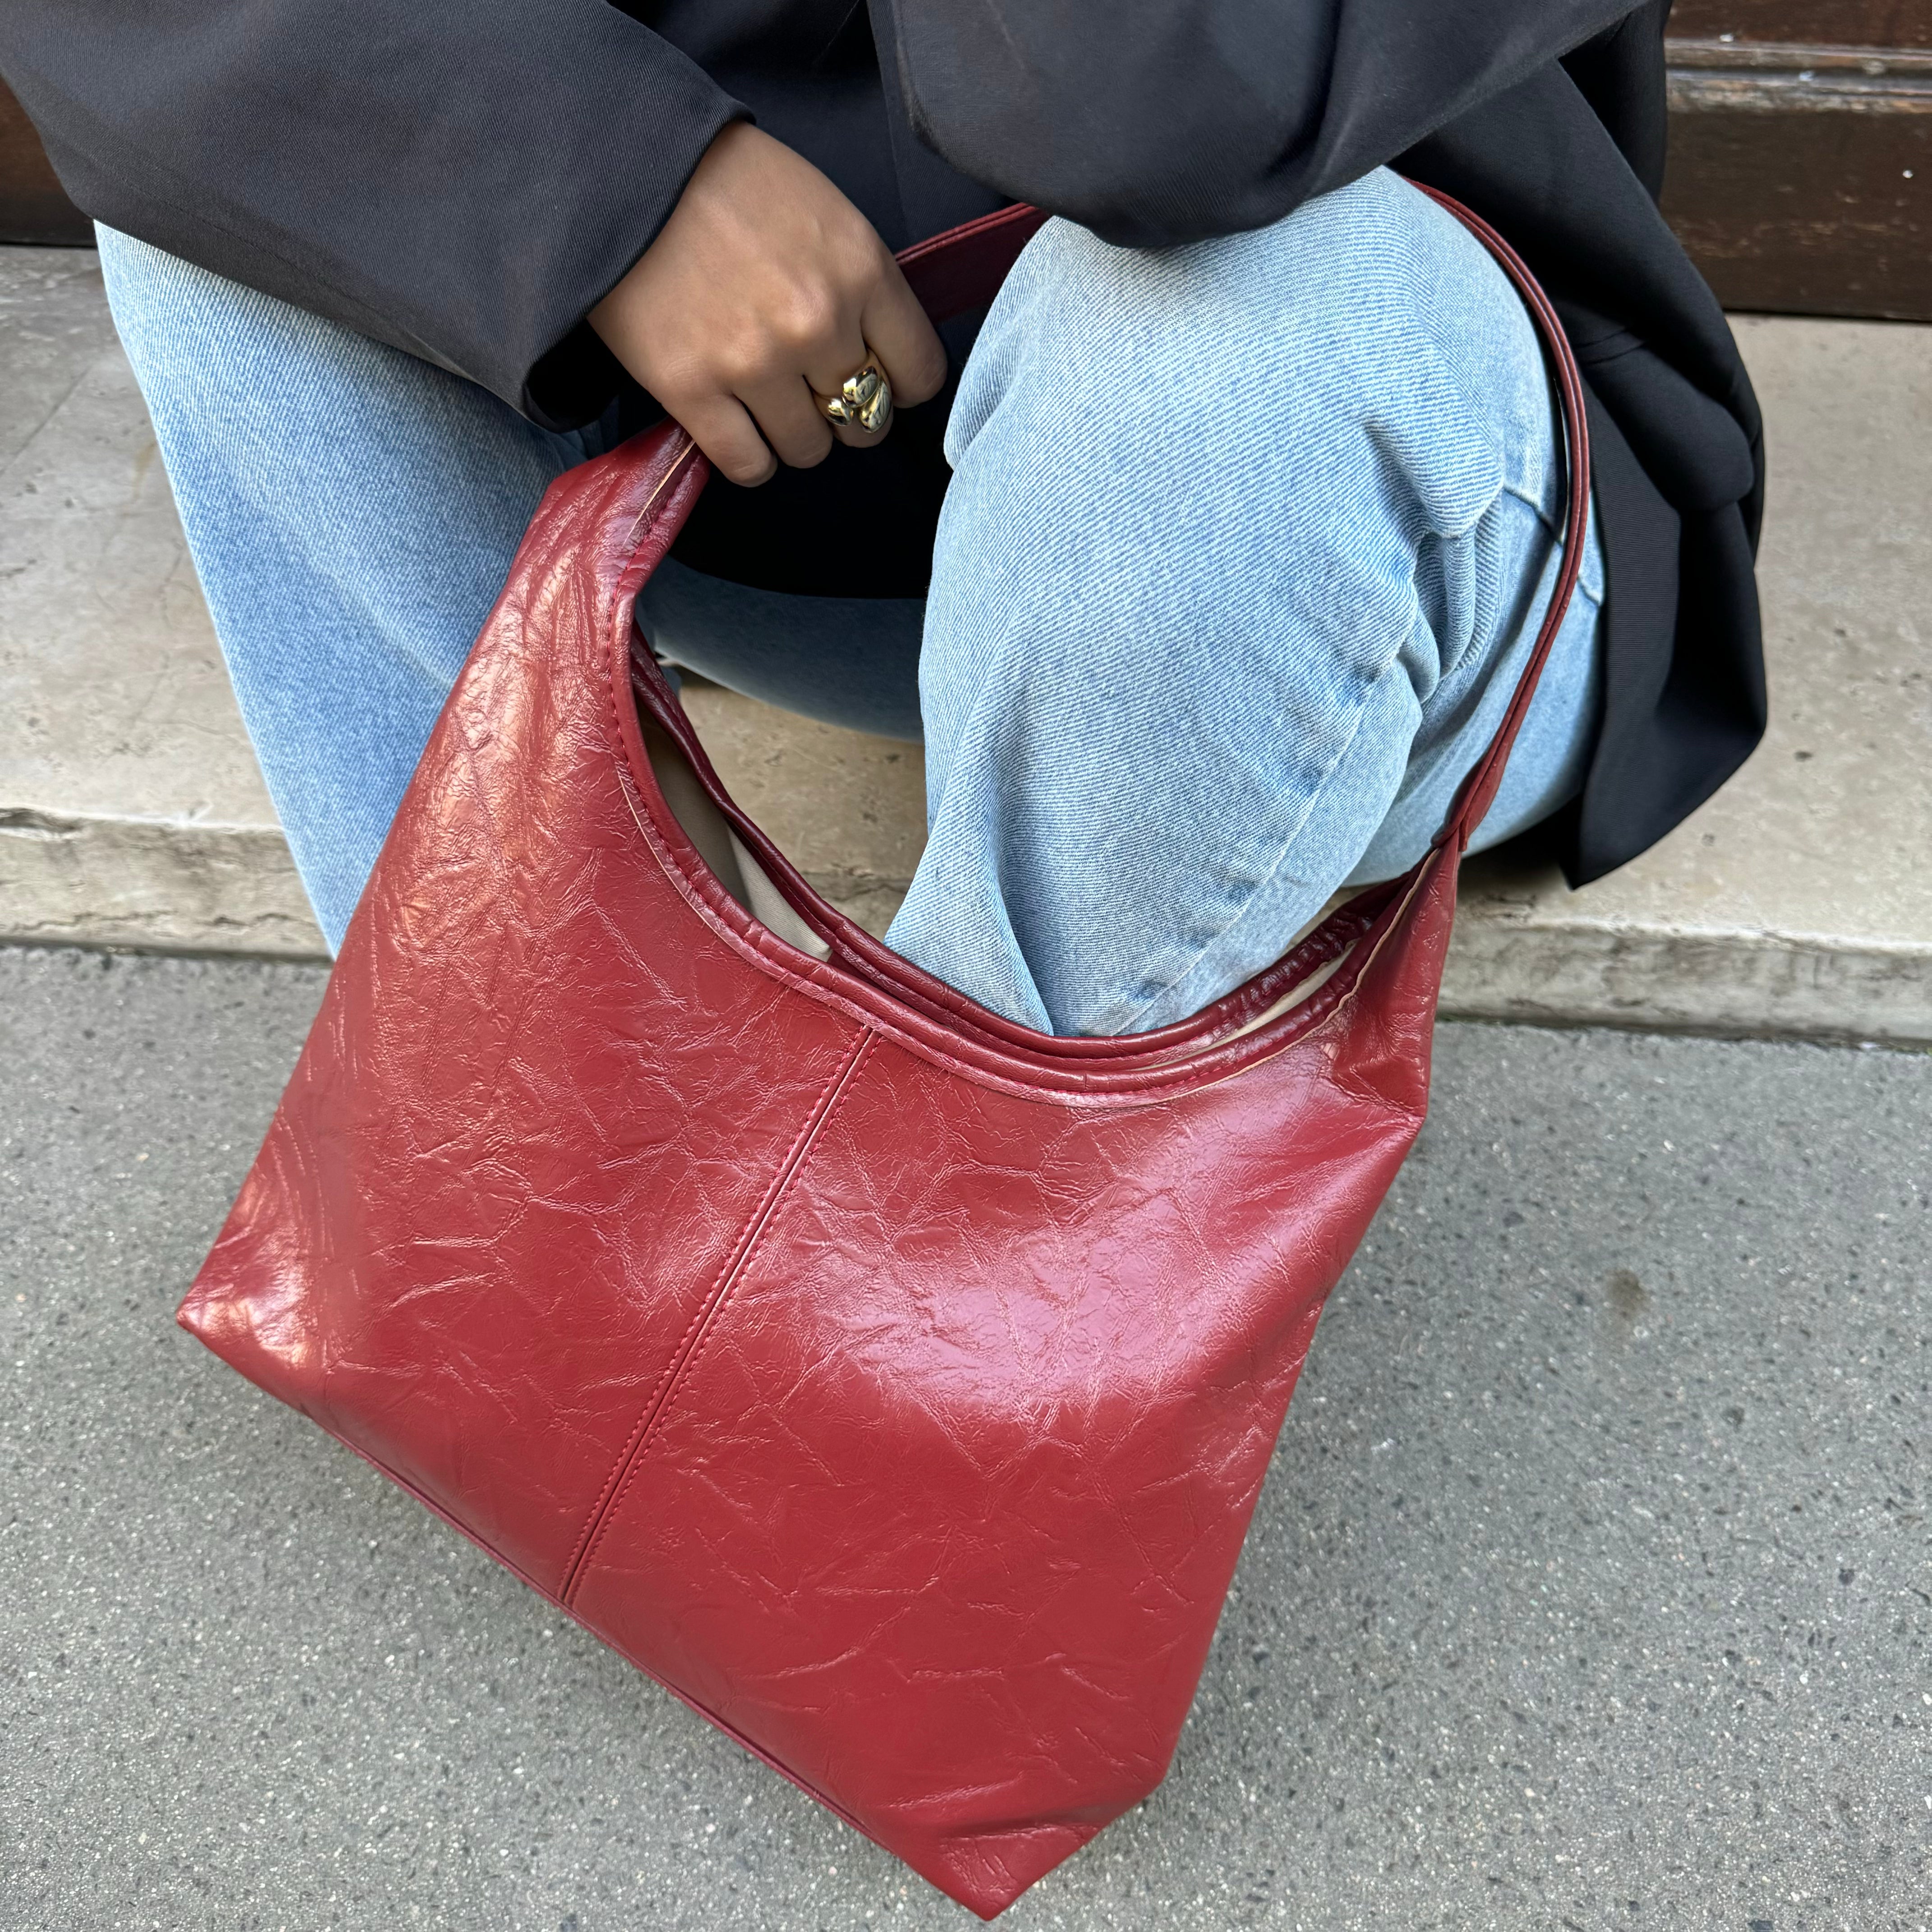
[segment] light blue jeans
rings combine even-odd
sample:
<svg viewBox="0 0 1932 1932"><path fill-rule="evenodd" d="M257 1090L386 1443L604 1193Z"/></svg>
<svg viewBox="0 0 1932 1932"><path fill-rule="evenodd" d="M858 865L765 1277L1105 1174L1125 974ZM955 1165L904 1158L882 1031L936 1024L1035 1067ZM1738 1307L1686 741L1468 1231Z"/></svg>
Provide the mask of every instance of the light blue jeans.
<svg viewBox="0 0 1932 1932"><path fill-rule="evenodd" d="M1422 854L1507 705L1557 573L1561 434L1539 343L1520 300L1478 244L1421 194L1382 171L1261 230L1168 250L1124 250L1058 220L1034 239L1000 292L964 371L946 442L952 476L926 601L801 598L750 590L668 564L645 592L640 618L661 653L728 686L842 723L925 740L930 841L888 941L925 968L1012 1018L1061 1033L1132 1033L1186 1016L1270 963L1342 884L1395 876ZM325 935L338 944L430 728L547 484L596 450L593 435L547 433L461 379L104 229L101 256L113 310L148 404L245 721ZM1575 795L1597 719L1603 568L1593 523L1580 589L1481 838L1490 843L1527 828Z"/></svg>

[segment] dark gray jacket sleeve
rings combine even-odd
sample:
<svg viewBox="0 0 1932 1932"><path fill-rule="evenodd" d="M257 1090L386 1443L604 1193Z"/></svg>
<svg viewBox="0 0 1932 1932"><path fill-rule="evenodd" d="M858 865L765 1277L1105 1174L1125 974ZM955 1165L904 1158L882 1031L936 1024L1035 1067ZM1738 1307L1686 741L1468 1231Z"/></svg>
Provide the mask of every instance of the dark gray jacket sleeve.
<svg viewBox="0 0 1932 1932"><path fill-rule="evenodd" d="M110 226L464 375L541 418L563 424L595 412L615 372L580 320L651 242L712 138L742 110L686 56L602 0L3 0L0 8L0 67L41 132L64 187L84 212Z"/></svg>
<svg viewBox="0 0 1932 1932"><path fill-rule="evenodd" d="M1258 226L1394 158L1439 128L1631 13L1640 0L874 0L890 15L897 83L916 132L957 170L1078 222L1120 245L1162 246Z"/></svg>

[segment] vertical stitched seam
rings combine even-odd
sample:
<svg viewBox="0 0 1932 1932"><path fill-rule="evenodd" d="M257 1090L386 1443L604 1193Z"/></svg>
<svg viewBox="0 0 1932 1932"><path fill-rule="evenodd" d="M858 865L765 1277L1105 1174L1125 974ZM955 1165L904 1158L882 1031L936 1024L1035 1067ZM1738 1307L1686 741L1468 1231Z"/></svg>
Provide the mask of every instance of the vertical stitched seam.
<svg viewBox="0 0 1932 1932"><path fill-rule="evenodd" d="M609 1522L614 1518L630 1484L644 1464L648 1449L673 1410L677 1394L693 1376L711 1340L723 1325L720 1318L726 1304L749 1272L752 1262L776 1222L778 1202L776 1199L757 1228L728 1282L713 1300L710 1315L681 1362L674 1382L665 1391L638 1444L583 1562L587 1568ZM842 1094L872 1036L869 1033L826 1107L808 1144L801 1150L786 1182L787 1191L808 1163Z"/></svg>
<svg viewBox="0 0 1932 1932"><path fill-rule="evenodd" d="M856 1070L874 1036L867 1028L829 1079L709 1293L701 1300L662 1372L626 1444L611 1467L566 1565L557 1599L567 1605L652 1430L711 1326L712 1319L739 1280L785 1193L832 1112L838 1097Z"/></svg>

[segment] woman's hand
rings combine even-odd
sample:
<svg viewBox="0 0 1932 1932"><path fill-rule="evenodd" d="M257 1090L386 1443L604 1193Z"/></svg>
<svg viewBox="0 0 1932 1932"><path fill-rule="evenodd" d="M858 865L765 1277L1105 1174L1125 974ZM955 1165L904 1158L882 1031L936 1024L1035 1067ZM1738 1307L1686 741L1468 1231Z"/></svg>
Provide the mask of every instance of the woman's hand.
<svg viewBox="0 0 1932 1932"><path fill-rule="evenodd" d="M896 404L917 404L938 392L946 375L945 350L877 232L830 180L796 153L748 124L728 126L709 147L658 238L588 319L620 362L688 432L718 471L740 485L765 482L782 462L806 468L824 460L834 437L862 447L880 440L854 425L832 426L819 411L812 392L830 395L866 361L868 344L890 377Z"/></svg>

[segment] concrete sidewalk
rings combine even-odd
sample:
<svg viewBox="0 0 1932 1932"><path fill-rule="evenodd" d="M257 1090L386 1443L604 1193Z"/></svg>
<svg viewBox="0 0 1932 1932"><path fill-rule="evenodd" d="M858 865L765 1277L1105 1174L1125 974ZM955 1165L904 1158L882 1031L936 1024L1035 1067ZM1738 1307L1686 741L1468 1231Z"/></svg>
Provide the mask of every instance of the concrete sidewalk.
<svg viewBox="0 0 1932 1932"><path fill-rule="evenodd" d="M1745 318L1739 333L1767 410L1774 481L1762 566L1774 700L1772 733L1744 775L1658 848L1606 881L1571 895L1554 874L1489 861L1472 868L1444 987L1444 1011L1468 1016L1912 1042L1932 1042L1932 640L1922 613L1932 574L1932 327ZM142 409L86 253L0 249L0 938L313 958L320 945L236 718ZM924 824L920 770L904 748L806 723L715 690L696 694L692 707L728 781L822 890L878 929L890 916L917 859Z"/></svg>
<svg viewBox="0 0 1932 1932"><path fill-rule="evenodd" d="M1932 1057L1452 1024L1442 1029L1434 1116L1325 1318L1268 1480L1189 1728L1166 1785L1012 1910L1013 1932L1217 1932L1260 1925L1318 1932L1922 1932L1932 1921ZM0 1924L11 1932L453 1927L464 1932L837 1932L873 1924L963 1928L974 1922L622 1664L352 1456L206 1355L170 1319L255 1148L322 984L315 968L0 950Z"/></svg>

